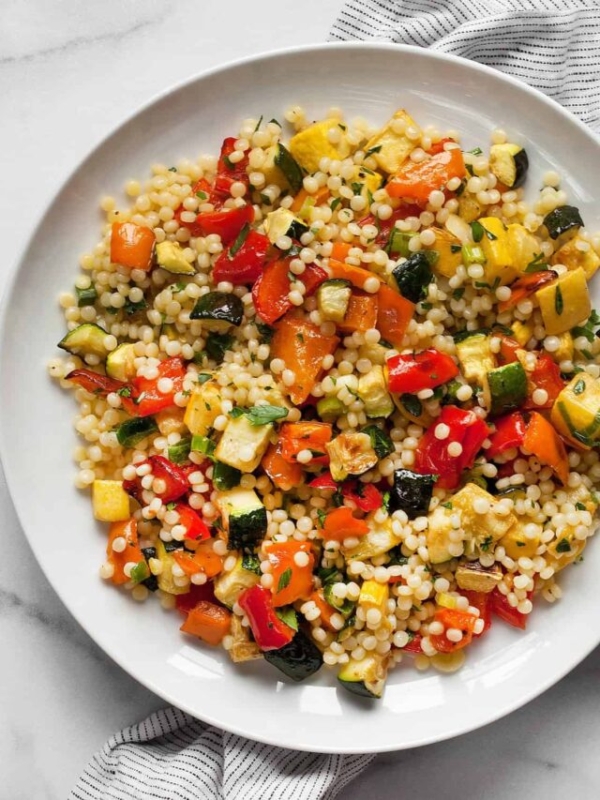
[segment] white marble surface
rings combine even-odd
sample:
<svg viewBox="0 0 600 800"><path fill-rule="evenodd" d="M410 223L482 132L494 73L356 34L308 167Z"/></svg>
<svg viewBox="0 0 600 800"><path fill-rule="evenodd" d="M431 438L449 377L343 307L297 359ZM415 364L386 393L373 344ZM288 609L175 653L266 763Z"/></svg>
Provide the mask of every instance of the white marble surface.
<svg viewBox="0 0 600 800"><path fill-rule="evenodd" d="M257 0L253 3L186 0L115 0L87 3L76 0L2 0L0 20L0 95L3 109L0 136L3 185L0 194L2 229L1 287L37 217L67 171L131 109L174 82L226 60L276 47L324 40L341 0ZM65 797L84 764L112 731L140 719L163 703L113 664L74 622L47 583L22 536L0 470L0 643L0 800L53 800ZM445 800L505 800L526 796L531 800L551 800L569 795L579 800L590 800L600 795L600 692L600 649L553 689L513 715L482 730L445 743L383 757L344 793L344 800L415 796Z"/></svg>

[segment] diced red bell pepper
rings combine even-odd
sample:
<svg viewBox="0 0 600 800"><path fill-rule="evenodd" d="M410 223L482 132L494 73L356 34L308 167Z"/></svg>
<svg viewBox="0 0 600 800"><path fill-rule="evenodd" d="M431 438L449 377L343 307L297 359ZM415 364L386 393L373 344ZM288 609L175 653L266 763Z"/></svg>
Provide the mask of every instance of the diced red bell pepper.
<svg viewBox="0 0 600 800"><path fill-rule="evenodd" d="M434 620L443 624L446 630L452 628L462 631L463 637L459 642L455 642L448 639L445 632L441 634L431 634L430 639L432 644L438 652L447 653L451 653L464 648L472 641L473 631L477 618L472 614L454 609L442 608L438 608L434 616Z"/></svg>
<svg viewBox="0 0 600 800"><path fill-rule="evenodd" d="M422 209L418 205L407 203L403 203L398 209L394 210L392 214L388 220L379 220L374 215L370 214L362 219L358 222L359 226L363 227L368 224L377 226L379 232L374 243L382 248L387 247L390 243L390 236L392 231L395 227L395 222L399 220L404 220L411 216L418 217L422 213ZM398 250L390 249L389 253L391 256L400 254ZM333 258L337 257L332 254Z"/></svg>
<svg viewBox="0 0 600 800"><path fill-rule="evenodd" d="M517 350L523 349L517 341L511 337L503 334L498 336L500 340L500 349L497 355L498 366L503 366L518 361ZM498 335L494 333L494 338Z"/></svg>
<svg viewBox="0 0 600 800"><path fill-rule="evenodd" d="M304 421L295 423L284 422L280 428L279 437L282 458L292 463L296 463L298 454L304 450L310 450L314 455L311 463L316 464L329 462L326 446L332 439L332 427L330 423Z"/></svg>
<svg viewBox="0 0 600 800"><path fill-rule="evenodd" d="M174 509L179 515L179 520L178 524L186 527L185 539L196 540L210 539L211 535L209 528L197 512L188 505L183 503L178 503Z"/></svg>
<svg viewBox="0 0 600 800"><path fill-rule="evenodd" d="M221 281L228 281L236 285L242 285L253 284L262 273L270 243L268 237L254 230L250 230L240 247L234 253L235 243L216 260L213 271L213 280L216 284Z"/></svg>
<svg viewBox="0 0 600 800"><path fill-rule="evenodd" d="M137 521L134 516L129 519L112 523L109 530L109 535L106 552L108 562L113 566L114 570L110 580L113 584L122 585L130 579L124 570L127 563L133 563L137 564L145 560L139 544ZM115 551L112 546L116 538L124 538L126 547L120 551Z"/></svg>
<svg viewBox="0 0 600 800"><path fill-rule="evenodd" d="M528 615L524 614L514 607L509 604L507 596L502 594L496 586L490 595L490 607L492 612L501 619L512 626L520 629L525 630L527 623ZM529 599L532 593L528 593Z"/></svg>
<svg viewBox="0 0 600 800"><path fill-rule="evenodd" d="M483 442L490 435L490 428L472 411L463 410L451 405L443 407L441 414L421 438L415 454L414 470L421 474L438 474L437 486L448 489L457 488L463 470L472 467L476 456ZM447 439L439 440L434 433L437 425L443 423L451 429ZM459 456L450 456L447 448L453 441L461 445L462 451Z"/></svg>
<svg viewBox="0 0 600 800"><path fill-rule="evenodd" d="M129 396L121 395L122 405L131 416L143 417L154 414L174 405L175 395L182 390L187 368L182 358L174 357L162 361L158 367L158 377L154 379L149 379L141 377L136 377L127 385L130 391ZM158 390L158 383L161 378L169 378L173 385L171 391L163 393Z"/></svg>
<svg viewBox="0 0 600 800"><path fill-rule="evenodd" d="M526 426L525 421L521 413L517 411L495 420L495 432L490 435L491 446L486 451L486 457L492 458L510 449L521 446L525 436Z"/></svg>
<svg viewBox="0 0 600 800"><path fill-rule="evenodd" d="M250 224L254 221L254 208L250 203L238 208L201 213L197 215L194 223L180 223L190 230L192 236L207 236L211 234L218 234L225 247L235 240L245 225Z"/></svg>
<svg viewBox="0 0 600 800"><path fill-rule="evenodd" d="M448 138L444 138L439 141L432 144L430 148L426 152L430 155L436 155L444 151L444 147L446 143L451 143L456 144L455 140Z"/></svg>
<svg viewBox="0 0 600 800"><path fill-rule="evenodd" d="M210 183L204 178L201 178L192 185L191 192L189 196L197 199L200 204L211 202L211 196L212 188ZM181 214L186 210L183 203L176 208L174 216L175 220L183 227L189 227L189 223L182 222L181 218Z"/></svg>
<svg viewBox="0 0 600 800"><path fill-rule="evenodd" d="M328 471L310 481L309 487L324 490L336 490L339 488L337 483Z"/></svg>
<svg viewBox="0 0 600 800"><path fill-rule="evenodd" d="M176 609L185 615L201 601L215 602L214 585L212 581L208 581L204 584L198 585L191 583L189 591L184 594L176 595Z"/></svg>
<svg viewBox="0 0 600 800"><path fill-rule="evenodd" d="M343 497L353 501L360 510L364 512L374 511L382 507L383 503L383 498L381 492L371 483L362 483L359 481L350 481L343 484L341 489Z"/></svg>
<svg viewBox="0 0 600 800"><path fill-rule="evenodd" d="M272 594L260 585L255 585L242 593L238 599L238 603L247 616L255 640L259 648L263 651L277 650L291 642L295 634L294 630L280 620L275 611Z"/></svg>
<svg viewBox="0 0 600 800"><path fill-rule="evenodd" d="M126 384L122 382L88 369L76 369L67 374L65 378L75 383L94 395L102 396L106 396L111 393L120 391Z"/></svg>
<svg viewBox="0 0 600 800"><path fill-rule="evenodd" d="M482 632L478 634L473 633L474 637L482 636L490 627L492 623L490 593L479 592L468 590L461 590L461 594L467 598L470 605L478 609L480 613L479 618L484 621L484 626Z"/></svg>
<svg viewBox="0 0 600 800"><path fill-rule="evenodd" d="M433 348L430 348L418 353L392 356L386 363L388 375L388 387L391 392L415 394L425 389L432 389L445 383L458 375L459 369L451 357Z"/></svg>
<svg viewBox="0 0 600 800"><path fill-rule="evenodd" d="M543 353L538 356L535 369L530 373L528 373L529 381L529 395L524 406L526 410L534 410L547 409L552 407L556 399L567 383L562 379L559 366L555 362L548 353ZM548 397L545 403L541 405L534 402L532 398L533 392L537 389L541 389L547 392Z"/></svg>
<svg viewBox="0 0 600 800"><path fill-rule="evenodd" d="M230 156L236 151L235 146L237 139L233 137L227 137L223 142L217 167L217 173L213 190L213 194L218 197L226 198L230 196L231 185L236 182L240 182L249 187L249 177L247 173L247 167L249 162L247 150L244 154L243 158L236 162L230 161Z"/></svg>
<svg viewBox="0 0 600 800"><path fill-rule="evenodd" d="M258 314L266 323L271 324L281 318L292 306L289 296L291 288L290 272L289 267L290 257L269 262L253 285L252 293L254 306ZM327 279L327 274L322 268L315 264L308 264L303 274L295 278L305 284L306 290L305 296L310 296L321 283Z"/></svg>
<svg viewBox="0 0 600 800"><path fill-rule="evenodd" d="M368 533L370 529L368 524L363 520L354 517L353 511L348 506L341 506L328 512L325 518L323 526L320 532L322 538L326 541L331 540L341 542L348 538L360 537Z"/></svg>
<svg viewBox="0 0 600 800"><path fill-rule="evenodd" d="M422 645L422 635L417 633L413 635L409 642L401 649L405 652L409 652L415 654L423 654Z"/></svg>

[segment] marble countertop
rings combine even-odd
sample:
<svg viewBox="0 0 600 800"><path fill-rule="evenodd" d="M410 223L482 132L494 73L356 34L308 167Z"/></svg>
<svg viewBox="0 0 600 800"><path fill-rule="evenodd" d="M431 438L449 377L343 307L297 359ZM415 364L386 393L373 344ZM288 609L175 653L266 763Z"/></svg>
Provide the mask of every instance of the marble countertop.
<svg viewBox="0 0 600 800"><path fill-rule="evenodd" d="M1 139L3 190L0 196L0 217L3 222L3 256L0 271L0 291L26 237L49 198L74 163L136 106L171 84L227 60L277 47L323 41L342 0L257 0L253 3L210 3L191 0L104 0L100 3L82 3L75 0L4 0L0 31L0 95L3 101ZM0 504L2 559L0 566L0 800L53 800L65 797L90 756L114 730L140 719L164 704L107 658L70 617L41 572L21 532L0 469ZM530 800L546 800L567 795L586 800L600 796L600 763L592 755L600 750L600 653L599 649L554 688L524 708L483 729L446 743L384 756L343 793L343 800L417 795L448 800L500 800L527 795Z"/></svg>

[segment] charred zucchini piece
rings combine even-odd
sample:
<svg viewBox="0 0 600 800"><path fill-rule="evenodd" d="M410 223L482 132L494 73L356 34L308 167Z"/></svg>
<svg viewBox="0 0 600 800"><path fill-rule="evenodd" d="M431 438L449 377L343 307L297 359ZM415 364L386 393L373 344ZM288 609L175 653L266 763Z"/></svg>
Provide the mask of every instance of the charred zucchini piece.
<svg viewBox="0 0 600 800"><path fill-rule="evenodd" d="M408 300L416 304L427 295L427 288L433 277L433 275L430 264L430 258L424 252L418 252L413 254L405 261L397 265L394 269L392 273L401 294Z"/></svg>
<svg viewBox="0 0 600 800"><path fill-rule="evenodd" d="M304 680L318 671L323 663L322 654L316 646L300 629L288 644L277 650L264 651L263 655L266 660L294 681L299 682Z"/></svg>
<svg viewBox="0 0 600 800"><path fill-rule="evenodd" d="M575 231L584 226L582 218L579 211L575 206L565 205L557 208L547 214L543 221L548 231L549 236L555 240L568 231Z"/></svg>
<svg viewBox="0 0 600 800"><path fill-rule="evenodd" d="M491 146L490 152L490 170L500 182L509 188L515 189L521 186L525 181L529 166L528 156L524 148L517 144L513 143L504 143Z"/></svg>
<svg viewBox="0 0 600 800"><path fill-rule="evenodd" d="M403 510L411 520L417 517L427 515L436 479L435 475L422 475L406 469L399 469L394 472L394 484L390 490L389 509L390 513L399 510Z"/></svg>
<svg viewBox="0 0 600 800"><path fill-rule="evenodd" d="M231 325L239 326L243 317L243 305L241 299L232 293L214 291L206 294L198 299L190 315L190 319L199 320L208 320L228 323Z"/></svg>

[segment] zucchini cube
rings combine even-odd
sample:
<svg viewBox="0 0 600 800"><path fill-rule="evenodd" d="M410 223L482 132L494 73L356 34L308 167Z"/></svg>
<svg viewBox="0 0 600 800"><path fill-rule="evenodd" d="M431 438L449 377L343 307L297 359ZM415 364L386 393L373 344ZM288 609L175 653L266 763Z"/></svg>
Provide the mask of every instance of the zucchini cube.
<svg viewBox="0 0 600 800"><path fill-rule="evenodd" d="M560 276L558 280L538 290L535 295L538 300L545 328L548 335L559 335L582 323L589 317L592 310L585 271L581 266Z"/></svg>

